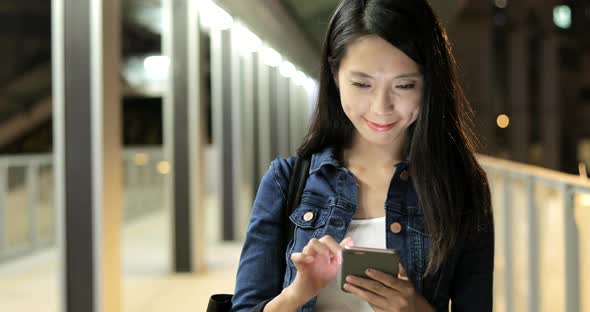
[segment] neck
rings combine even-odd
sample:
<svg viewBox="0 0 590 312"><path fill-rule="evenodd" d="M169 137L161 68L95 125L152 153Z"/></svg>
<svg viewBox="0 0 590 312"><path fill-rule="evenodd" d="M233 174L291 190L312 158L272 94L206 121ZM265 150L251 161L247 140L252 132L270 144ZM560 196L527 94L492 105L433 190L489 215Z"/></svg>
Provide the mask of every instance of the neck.
<svg viewBox="0 0 590 312"><path fill-rule="evenodd" d="M405 136L399 138L390 145L375 145L365 140L357 134L355 134L351 146L343 151L343 160L348 167L350 165L358 167L368 167L367 164L371 164L370 167L384 169L392 169L394 165L404 160L403 153L403 144L405 140Z"/></svg>

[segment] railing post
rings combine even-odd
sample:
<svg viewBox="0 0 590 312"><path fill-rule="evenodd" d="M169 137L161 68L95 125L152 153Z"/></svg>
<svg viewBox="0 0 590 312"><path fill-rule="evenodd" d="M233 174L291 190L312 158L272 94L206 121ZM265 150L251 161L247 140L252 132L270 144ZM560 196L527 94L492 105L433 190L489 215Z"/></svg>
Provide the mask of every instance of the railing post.
<svg viewBox="0 0 590 312"><path fill-rule="evenodd" d="M27 167L27 178L26 182L27 188L27 197L28 209L29 213L28 216L30 248L33 250L38 247L38 227L37 216L38 194L38 183L37 179L38 175L38 169L39 167L37 161L32 161Z"/></svg>
<svg viewBox="0 0 590 312"><path fill-rule="evenodd" d="M529 283L529 298L528 306L530 312L535 312L539 311L539 303L540 299L539 294L539 284L538 255L539 257L538 248L538 230L535 189L535 178L531 175L527 180L528 211L529 229L528 227L529 251L528 259L529 263L528 269Z"/></svg>
<svg viewBox="0 0 590 312"><path fill-rule="evenodd" d="M505 264L504 268L505 292L505 296L506 312L511 312L513 307L513 295L514 291L513 282L513 271L511 263L513 259L512 254L512 208L512 187L511 189L512 178L510 172L504 171L504 186L503 184L504 198L503 207L504 209L503 214L505 219L504 222L504 248Z"/></svg>
<svg viewBox="0 0 590 312"><path fill-rule="evenodd" d="M577 225L575 221L574 198L574 191L571 185L562 185L563 197L564 229L565 262L565 296L566 312L579 312L580 307L579 254L579 238Z"/></svg>

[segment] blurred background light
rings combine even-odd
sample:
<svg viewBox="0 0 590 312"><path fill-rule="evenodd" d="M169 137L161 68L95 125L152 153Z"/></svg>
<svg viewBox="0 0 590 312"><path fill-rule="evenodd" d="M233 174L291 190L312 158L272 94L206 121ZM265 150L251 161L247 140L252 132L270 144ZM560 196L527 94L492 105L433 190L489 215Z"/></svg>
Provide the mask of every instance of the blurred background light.
<svg viewBox="0 0 590 312"><path fill-rule="evenodd" d="M507 7L507 0L495 0L494 2L496 6L497 7L503 9Z"/></svg>
<svg viewBox="0 0 590 312"><path fill-rule="evenodd" d="M290 78L294 76L296 72L297 71L295 66L291 63L287 61L283 61L280 67L280 71L281 75L287 78Z"/></svg>
<svg viewBox="0 0 590 312"><path fill-rule="evenodd" d="M315 94L318 90L318 85L316 81L316 80L313 79L308 77L305 81L304 86L304 88L309 95L315 95Z"/></svg>
<svg viewBox="0 0 590 312"><path fill-rule="evenodd" d="M556 26L563 29L567 29L571 27L572 19L572 13L571 8L567 5L559 5L553 8L553 20Z"/></svg>
<svg viewBox="0 0 590 312"><path fill-rule="evenodd" d="M130 92L133 94L141 94L149 96L160 96L166 90L170 67L170 60L168 57L159 55L135 55L124 58L122 65L122 75Z"/></svg>
<svg viewBox="0 0 590 312"><path fill-rule="evenodd" d="M161 34L163 31L163 27L162 8L160 5L147 3L142 3L142 5L135 5L130 11L130 20L144 27L157 34Z"/></svg>
<svg viewBox="0 0 590 312"><path fill-rule="evenodd" d="M212 30L225 30L231 28L234 22L233 17L220 7L210 0L199 0L198 5L200 20L202 26L207 29Z"/></svg>
<svg viewBox="0 0 590 312"><path fill-rule="evenodd" d="M134 163L138 166L143 166L147 164L148 160L149 159L147 154L143 153L138 153L134 155Z"/></svg>
<svg viewBox="0 0 590 312"><path fill-rule="evenodd" d="M252 32L244 25L242 23L236 22L233 26L233 39L236 46L240 47L239 52L243 55L256 52L260 50L262 46L262 41L257 35Z"/></svg>
<svg viewBox="0 0 590 312"><path fill-rule="evenodd" d="M294 76L295 82L298 86L304 86L307 80L307 76L301 71L297 71Z"/></svg>
<svg viewBox="0 0 590 312"><path fill-rule="evenodd" d="M262 56L263 60L265 64L272 67L276 67L280 66L282 62L282 58L281 54L277 52L277 51L270 47L266 47L263 49Z"/></svg>
<svg viewBox="0 0 590 312"><path fill-rule="evenodd" d="M170 61L169 57L160 55L156 55L152 56L149 56L145 58L143 63L145 71L146 77L151 80L162 81L168 78L169 69L170 65Z"/></svg>
<svg viewBox="0 0 590 312"><path fill-rule="evenodd" d="M497 117L497 123L498 127L502 128L503 129L508 127L510 123L510 120L508 116L504 114L502 114Z"/></svg>
<svg viewBox="0 0 590 312"><path fill-rule="evenodd" d="M170 163L166 161L160 161L158 164L157 169L159 173L163 175L167 175L170 171Z"/></svg>

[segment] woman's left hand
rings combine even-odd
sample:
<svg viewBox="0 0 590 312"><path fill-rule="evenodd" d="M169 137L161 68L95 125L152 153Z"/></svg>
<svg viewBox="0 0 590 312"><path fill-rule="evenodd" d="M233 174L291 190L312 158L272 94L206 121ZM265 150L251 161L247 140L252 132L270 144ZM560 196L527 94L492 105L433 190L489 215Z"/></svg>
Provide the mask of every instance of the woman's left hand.
<svg viewBox="0 0 590 312"><path fill-rule="evenodd" d="M374 311L381 312L389 311L402 312L423 312L434 311L425 298L420 295L415 289L412 284L407 278L403 269L400 264L400 275L396 277L389 274L370 269L366 272L370 279L354 276L346 276L345 290L367 301Z"/></svg>

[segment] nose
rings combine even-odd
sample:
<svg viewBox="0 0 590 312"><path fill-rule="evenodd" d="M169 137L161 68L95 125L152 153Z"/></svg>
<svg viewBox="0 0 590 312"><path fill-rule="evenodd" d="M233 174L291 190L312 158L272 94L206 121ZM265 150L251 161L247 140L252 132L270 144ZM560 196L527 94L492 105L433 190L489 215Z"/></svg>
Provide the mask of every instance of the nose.
<svg viewBox="0 0 590 312"><path fill-rule="evenodd" d="M386 115L391 114L394 110L394 105L392 100L387 91L382 89L376 91L371 108L372 113L376 115Z"/></svg>

